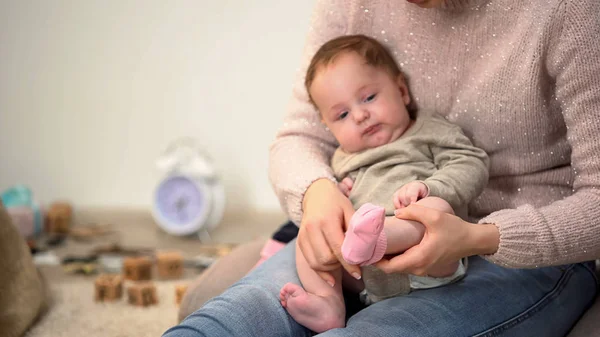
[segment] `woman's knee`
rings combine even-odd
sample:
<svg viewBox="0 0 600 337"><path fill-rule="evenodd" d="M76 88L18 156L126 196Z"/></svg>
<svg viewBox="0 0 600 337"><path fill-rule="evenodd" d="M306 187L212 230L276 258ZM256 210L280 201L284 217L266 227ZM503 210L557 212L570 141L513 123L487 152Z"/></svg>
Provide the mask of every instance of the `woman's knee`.
<svg viewBox="0 0 600 337"><path fill-rule="evenodd" d="M179 319L181 320L201 307L210 299L220 294L244 276L258 260L260 249L264 240L256 240L251 242L243 244L234 249L230 254L221 258L206 270L189 286L187 291L182 300L179 312Z"/></svg>
<svg viewBox="0 0 600 337"><path fill-rule="evenodd" d="M164 336L185 336L189 335L200 336L230 336L234 335L248 337L276 335L278 336L293 335L301 336L304 329L291 319L279 302L275 284L266 280L256 280L240 281L229 288L222 294L210 300L201 308L185 318L181 323L167 331Z"/></svg>

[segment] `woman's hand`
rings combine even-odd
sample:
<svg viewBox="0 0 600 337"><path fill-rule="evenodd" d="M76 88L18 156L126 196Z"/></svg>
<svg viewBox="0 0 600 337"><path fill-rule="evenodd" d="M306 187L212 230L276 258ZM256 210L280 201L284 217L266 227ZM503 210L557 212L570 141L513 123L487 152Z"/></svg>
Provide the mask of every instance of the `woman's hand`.
<svg viewBox="0 0 600 337"><path fill-rule="evenodd" d="M297 242L308 263L324 280L333 285L335 281L332 275L328 272L341 266L357 279L361 276L360 267L347 264L342 257L341 248L345 235L346 226L355 211L350 201L333 182L326 179L319 179L311 184L304 195L303 204L303 216L298 235Z"/></svg>
<svg viewBox="0 0 600 337"><path fill-rule="evenodd" d="M401 219L417 221L425 225L425 234L420 243L410 248L403 253L388 260L384 258L375 265L387 273L400 272L423 276L427 274L430 269L450 263L471 255L492 254L498 249L499 241L499 232L494 224L475 224L467 222L456 216L416 204L412 204L407 207L395 211L396 217Z"/></svg>

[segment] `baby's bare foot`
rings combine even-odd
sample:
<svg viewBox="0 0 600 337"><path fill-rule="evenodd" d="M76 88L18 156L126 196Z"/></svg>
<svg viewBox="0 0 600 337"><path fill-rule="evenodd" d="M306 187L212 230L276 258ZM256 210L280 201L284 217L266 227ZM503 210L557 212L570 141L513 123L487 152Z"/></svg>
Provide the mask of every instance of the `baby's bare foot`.
<svg viewBox="0 0 600 337"><path fill-rule="evenodd" d="M344 327L345 321L344 303L334 296L328 297L321 297L317 295L308 293L301 287L292 283L288 283L280 290L280 301L282 305L296 321L311 330L320 333L331 329Z"/></svg>

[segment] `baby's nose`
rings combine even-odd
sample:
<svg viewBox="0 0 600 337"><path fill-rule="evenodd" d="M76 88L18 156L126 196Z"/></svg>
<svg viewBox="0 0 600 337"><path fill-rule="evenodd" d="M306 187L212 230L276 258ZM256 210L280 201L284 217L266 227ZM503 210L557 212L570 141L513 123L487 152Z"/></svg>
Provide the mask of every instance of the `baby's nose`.
<svg viewBox="0 0 600 337"><path fill-rule="evenodd" d="M364 121L369 118L369 114L368 111L364 110L358 110L356 114L355 115L355 119L357 123L360 123Z"/></svg>

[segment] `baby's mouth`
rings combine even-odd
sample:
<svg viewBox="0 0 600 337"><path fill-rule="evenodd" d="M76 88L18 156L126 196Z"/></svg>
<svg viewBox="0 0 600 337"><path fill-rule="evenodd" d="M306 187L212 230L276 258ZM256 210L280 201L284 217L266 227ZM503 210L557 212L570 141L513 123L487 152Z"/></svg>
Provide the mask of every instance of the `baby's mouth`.
<svg viewBox="0 0 600 337"><path fill-rule="evenodd" d="M376 124L368 127L363 131L363 135L371 135L377 132L380 128L380 124Z"/></svg>

